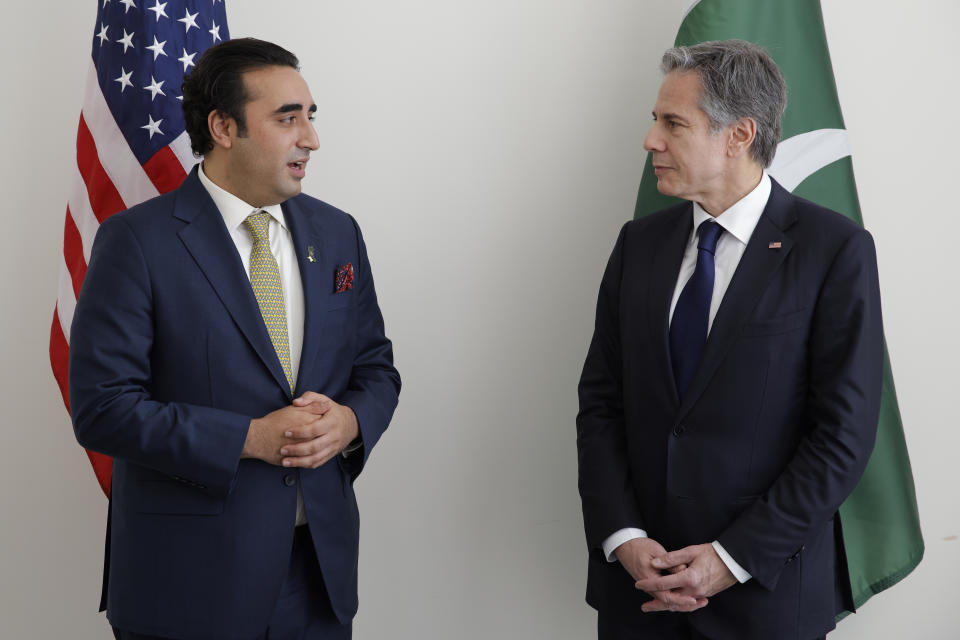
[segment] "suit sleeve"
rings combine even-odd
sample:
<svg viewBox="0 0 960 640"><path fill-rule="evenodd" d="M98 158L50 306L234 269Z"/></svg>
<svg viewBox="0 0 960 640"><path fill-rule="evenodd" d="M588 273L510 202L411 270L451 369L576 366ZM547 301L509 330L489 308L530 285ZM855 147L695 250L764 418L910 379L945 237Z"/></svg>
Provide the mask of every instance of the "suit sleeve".
<svg viewBox="0 0 960 640"><path fill-rule="evenodd" d="M579 484L587 542L590 549L600 549L604 540L615 532L627 527L644 528L633 491L626 453L626 441L622 394L622 363L619 314L622 261L627 225L622 229L603 276L598 297L595 327L578 388L580 408L577 418L577 435Z"/></svg>
<svg viewBox="0 0 960 640"><path fill-rule="evenodd" d="M807 430L790 462L768 491L727 528L717 541L762 585L772 591L785 564L801 552L807 540L831 518L859 481L874 446L880 407L883 347L881 309L875 249L870 233L860 229L851 236L836 255L822 285L813 314L808 344L808 387L806 391L806 414Z"/></svg>
<svg viewBox="0 0 960 640"><path fill-rule="evenodd" d="M71 330L69 377L71 415L77 440L85 448L142 465L187 482L216 496L225 496L231 488L251 418L227 411L184 403L156 401L151 395L151 352L155 348L154 313L149 271L138 239L121 215L106 220L97 232L86 277L76 305Z"/></svg>
<svg viewBox="0 0 960 640"><path fill-rule="evenodd" d="M341 464L353 479L359 474L367 460L373 447L387 428L397 404L401 385L399 374L393 364L392 342L385 336L384 322L377 300L370 264L361 232L357 224L353 221L358 245L359 267L357 271L358 302L357 351L353 364L347 389L337 401L352 408L357 418L360 432L361 448L340 459Z"/></svg>

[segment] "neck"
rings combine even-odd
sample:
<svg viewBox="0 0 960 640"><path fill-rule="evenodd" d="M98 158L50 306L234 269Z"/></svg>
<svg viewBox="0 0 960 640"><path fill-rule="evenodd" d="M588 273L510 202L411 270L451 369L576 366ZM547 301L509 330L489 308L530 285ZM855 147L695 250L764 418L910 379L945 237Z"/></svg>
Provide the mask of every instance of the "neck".
<svg viewBox="0 0 960 640"><path fill-rule="evenodd" d="M201 164L203 172L207 178L217 186L227 192L240 197L231 186L227 178L226 163L222 162L211 153L208 153L203 159Z"/></svg>
<svg viewBox="0 0 960 640"><path fill-rule="evenodd" d="M734 172L722 178L722 188L717 192L706 195L697 201L704 210L713 217L717 217L756 188L762 178L763 170L759 165L752 163L740 171Z"/></svg>
<svg viewBox="0 0 960 640"><path fill-rule="evenodd" d="M259 208L273 203L260 202L258 197L248 189L246 185L234 175L225 159L212 152L204 156L202 167L207 178L217 186L251 206Z"/></svg>

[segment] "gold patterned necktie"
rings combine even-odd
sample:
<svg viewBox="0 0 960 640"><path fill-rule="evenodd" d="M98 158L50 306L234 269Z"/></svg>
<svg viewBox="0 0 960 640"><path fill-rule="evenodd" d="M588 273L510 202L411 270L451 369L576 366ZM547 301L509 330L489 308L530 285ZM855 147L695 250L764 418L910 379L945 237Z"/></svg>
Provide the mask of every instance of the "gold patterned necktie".
<svg viewBox="0 0 960 640"><path fill-rule="evenodd" d="M277 261L270 248L268 232L271 215L265 211L258 211L245 218L244 224L250 232L253 242L250 258L250 282L268 333L281 364L292 394L293 382L288 335L287 319L282 286Z"/></svg>

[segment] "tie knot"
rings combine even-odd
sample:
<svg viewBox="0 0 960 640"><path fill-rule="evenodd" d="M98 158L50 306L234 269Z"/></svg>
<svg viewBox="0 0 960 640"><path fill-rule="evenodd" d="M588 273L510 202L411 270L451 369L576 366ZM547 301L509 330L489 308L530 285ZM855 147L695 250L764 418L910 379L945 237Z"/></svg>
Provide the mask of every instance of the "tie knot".
<svg viewBox="0 0 960 640"><path fill-rule="evenodd" d="M252 235L255 242L269 239L266 232L270 227L270 214L265 211L258 211L255 213L251 213L243 223L250 231L250 235Z"/></svg>
<svg viewBox="0 0 960 640"><path fill-rule="evenodd" d="M699 236L698 249L706 250L712 254L715 253L716 246L719 238L724 229L717 223L711 220L704 222L699 226L698 231Z"/></svg>
<svg viewBox="0 0 960 640"><path fill-rule="evenodd" d="M253 237L254 241L263 241L268 240L268 229L271 216L267 211L259 211L250 215L245 219L244 224L248 229Z"/></svg>

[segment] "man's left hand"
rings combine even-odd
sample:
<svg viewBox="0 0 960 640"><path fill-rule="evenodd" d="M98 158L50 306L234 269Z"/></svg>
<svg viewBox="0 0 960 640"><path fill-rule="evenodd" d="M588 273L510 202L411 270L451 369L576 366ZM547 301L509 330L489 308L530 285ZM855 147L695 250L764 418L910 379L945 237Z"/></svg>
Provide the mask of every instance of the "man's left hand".
<svg viewBox="0 0 960 640"><path fill-rule="evenodd" d="M669 591L698 598L708 598L737 583L736 579L720 558L711 544L700 544L669 552L652 560L652 565L661 570L669 571L686 564L686 567L668 575L654 577L640 580L635 583L636 588L652 594L659 591ZM661 600L655 599L642 605L643 612L670 610Z"/></svg>
<svg viewBox="0 0 960 640"><path fill-rule="evenodd" d="M323 413L321 419L311 425L292 429L284 433L292 442L283 446L280 452L283 457L282 466L290 467L317 468L339 454L359 436L359 425L355 414L351 408L337 403L325 395L313 392L307 392L293 400L293 405L298 407L317 406L322 408Z"/></svg>

